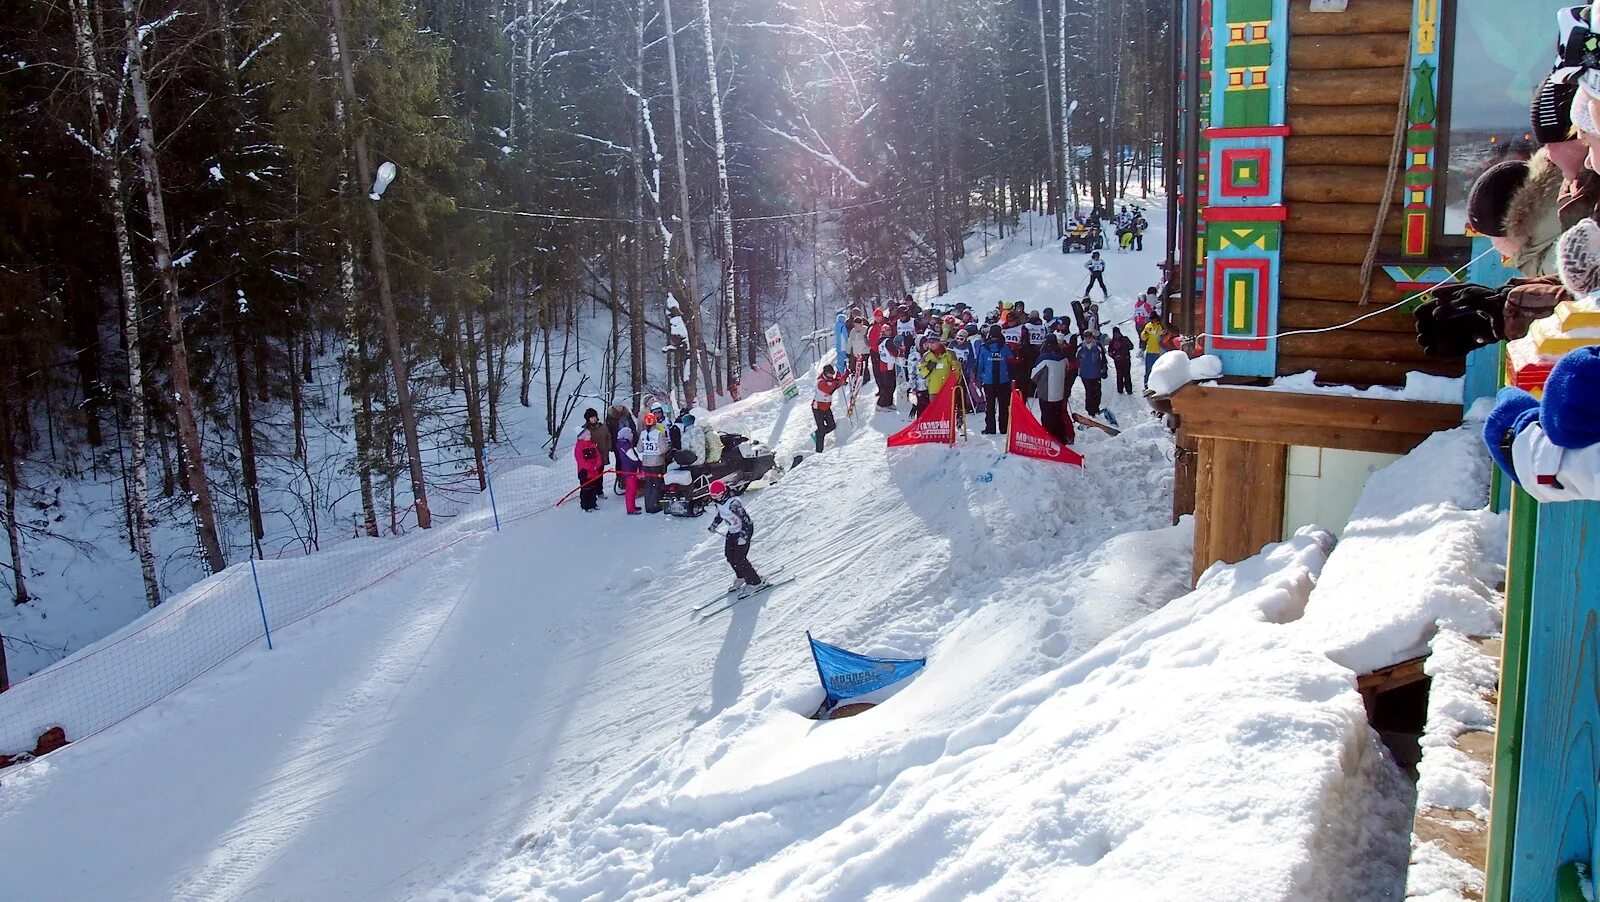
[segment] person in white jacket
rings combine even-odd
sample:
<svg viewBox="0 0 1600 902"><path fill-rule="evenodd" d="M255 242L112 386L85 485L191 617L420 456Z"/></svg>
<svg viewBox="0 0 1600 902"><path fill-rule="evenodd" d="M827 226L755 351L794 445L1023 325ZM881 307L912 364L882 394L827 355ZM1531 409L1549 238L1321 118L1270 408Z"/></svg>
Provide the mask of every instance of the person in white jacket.
<svg viewBox="0 0 1600 902"><path fill-rule="evenodd" d="M864 318L858 317L851 322L846 347L846 352L849 359L849 368L848 375L859 380L864 379L868 371L868 365L870 361L871 347L868 341L868 327Z"/></svg>
<svg viewBox="0 0 1600 902"><path fill-rule="evenodd" d="M709 489L710 497L717 507L717 515L708 529L725 536L725 558L745 588L743 592L748 593L764 587L765 582L748 559L749 546L754 530L754 523L740 500L731 495L730 487L721 479L710 482ZM730 592L739 588L740 583L735 583Z"/></svg>
<svg viewBox="0 0 1600 902"><path fill-rule="evenodd" d="M1109 299L1109 295L1104 278L1106 264L1099 251L1094 251L1089 260L1085 262L1085 267L1089 273L1089 281L1084 291L1086 297L1090 292L1098 284L1101 289L1104 298Z"/></svg>
<svg viewBox="0 0 1600 902"><path fill-rule="evenodd" d="M1053 334L1046 338L1038 360L1032 372L1034 384L1034 396L1040 403L1040 422L1047 432L1064 443L1071 443L1074 437L1066 414L1070 387L1067 377L1068 361L1057 337Z"/></svg>

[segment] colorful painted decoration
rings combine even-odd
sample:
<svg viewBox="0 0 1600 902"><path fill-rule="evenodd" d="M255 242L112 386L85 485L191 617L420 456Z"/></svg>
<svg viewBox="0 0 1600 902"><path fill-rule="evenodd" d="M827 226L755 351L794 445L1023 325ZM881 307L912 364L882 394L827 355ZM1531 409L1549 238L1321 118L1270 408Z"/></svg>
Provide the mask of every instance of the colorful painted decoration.
<svg viewBox="0 0 1600 902"><path fill-rule="evenodd" d="M1286 135L1287 0L1214 0L1211 20L1222 70L1211 89L1208 157L1203 164L1209 171L1205 204L1205 281L1207 350L1221 358L1227 375L1275 376L1280 240L1286 210L1282 201L1283 146Z"/></svg>
<svg viewBox="0 0 1600 902"><path fill-rule="evenodd" d="M1414 29L1411 57L1411 80L1406 141L1405 199L1402 250L1406 257L1425 257L1430 251L1433 220L1432 203L1437 141L1437 100L1439 53L1439 0L1415 0Z"/></svg>

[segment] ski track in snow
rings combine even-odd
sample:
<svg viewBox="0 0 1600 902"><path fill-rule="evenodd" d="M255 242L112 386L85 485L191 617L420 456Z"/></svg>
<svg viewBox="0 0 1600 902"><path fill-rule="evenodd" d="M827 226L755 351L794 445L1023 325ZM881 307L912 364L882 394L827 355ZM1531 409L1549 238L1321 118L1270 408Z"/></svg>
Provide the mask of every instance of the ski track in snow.
<svg viewBox="0 0 1600 902"><path fill-rule="evenodd" d="M276 899L772 897L851 899L1030 895L1029 873L1063 874L1064 862L1087 873L1129 837L1128 823L1102 822L1094 804L1130 778L1116 773L1071 786L1038 765L1067 746L1032 725L1057 691L1091 681L1115 656L1096 644L1186 591L1190 529L1168 527L1171 438L1109 380L1105 399L1127 428L1119 438L1079 429L1085 470L1002 457L999 439L974 433L961 448L885 449L882 438L907 420L869 408L839 426L838 443L748 499L757 527L751 558L759 569L785 565L796 581L697 623L688 608L726 586L730 574L705 519L627 518L613 495L594 516L565 508L465 541L438 558L281 632L277 651L249 650L134 719L15 775L0 774L0 863L9 898ZM803 719L821 699L803 637L808 628L824 640L876 655L930 655L929 667L870 716L820 726ZM946 297L984 310L1015 299L1065 312L1086 279L1083 260L1049 245L999 261ZM805 393L794 403L761 394L717 413L774 445L783 461L808 447ZM1153 204L1146 253L1109 253L1107 325L1130 316L1133 296L1155 280L1163 217ZM1177 683L1139 689L1131 671L1105 671L1106 683L1078 701L1098 707L1142 704L1182 721L1161 703ZM1264 565L1243 575L1221 574L1202 606L1254 580L1289 598L1306 588ZM1042 781L1028 798L971 776L986 754ZM1349 689L1327 661L1281 688L1321 699ZM1300 756L1309 762L1349 744L1349 719L1331 716ZM1155 758L1176 727L1166 723L1129 736ZM1171 656L1189 669L1215 663L1215 649L1190 642ZM1272 560L1289 568L1316 550L1307 539ZM1127 871L1094 884L1093 898L1116 898ZM1143 868L1165 866L1145 836ZM1130 710L1074 729L1105 730ZM895 860L889 850L918 849L917 860ZM1247 820L1248 801L1224 808Z"/></svg>

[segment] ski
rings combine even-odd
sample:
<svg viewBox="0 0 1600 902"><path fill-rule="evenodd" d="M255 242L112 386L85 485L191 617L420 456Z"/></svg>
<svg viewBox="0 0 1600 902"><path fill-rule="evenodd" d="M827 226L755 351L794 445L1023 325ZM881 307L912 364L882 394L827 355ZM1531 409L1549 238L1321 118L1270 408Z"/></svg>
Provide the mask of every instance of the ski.
<svg viewBox="0 0 1600 902"><path fill-rule="evenodd" d="M765 585L746 594L734 593L728 593L721 599L723 603L719 606L697 611L701 611L699 615L701 620L707 619L717 614L730 609L742 601L759 596L775 588L793 582L794 576L780 579L769 579Z"/></svg>
<svg viewBox="0 0 1600 902"><path fill-rule="evenodd" d="M1120 430L1100 421L1078 413L1074 412L1071 415L1072 420L1082 426L1092 428L1098 429L1111 436L1116 436L1120 434Z"/></svg>
<svg viewBox="0 0 1600 902"><path fill-rule="evenodd" d="M720 594L706 601L692 607L691 612L697 613L727 600L746 586L742 582ZM785 572L786 568L781 566L772 569L768 575L769 580Z"/></svg>

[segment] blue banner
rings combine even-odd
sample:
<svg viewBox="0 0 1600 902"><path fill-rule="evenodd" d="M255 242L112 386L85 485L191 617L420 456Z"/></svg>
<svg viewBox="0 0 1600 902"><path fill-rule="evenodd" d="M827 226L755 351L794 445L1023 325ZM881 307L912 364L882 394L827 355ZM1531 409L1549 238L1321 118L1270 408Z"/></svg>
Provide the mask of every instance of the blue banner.
<svg viewBox="0 0 1600 902"><path fill-rule="evenodd" d="M845 373L847 362L846 347L850 328L845 312L837 314L835 335L836 343L836 357L835 368L837 373Z"/></svg>
<svg viewBox="0 0 1600 902"><path fill-rule="evenodd" d="M808 631L807 637L827 698L821 710L826 713L843 700L860 696L891 685L910 676L925 666L926 658L912 659L888 659L865 656L813 639Z"/></svg>

